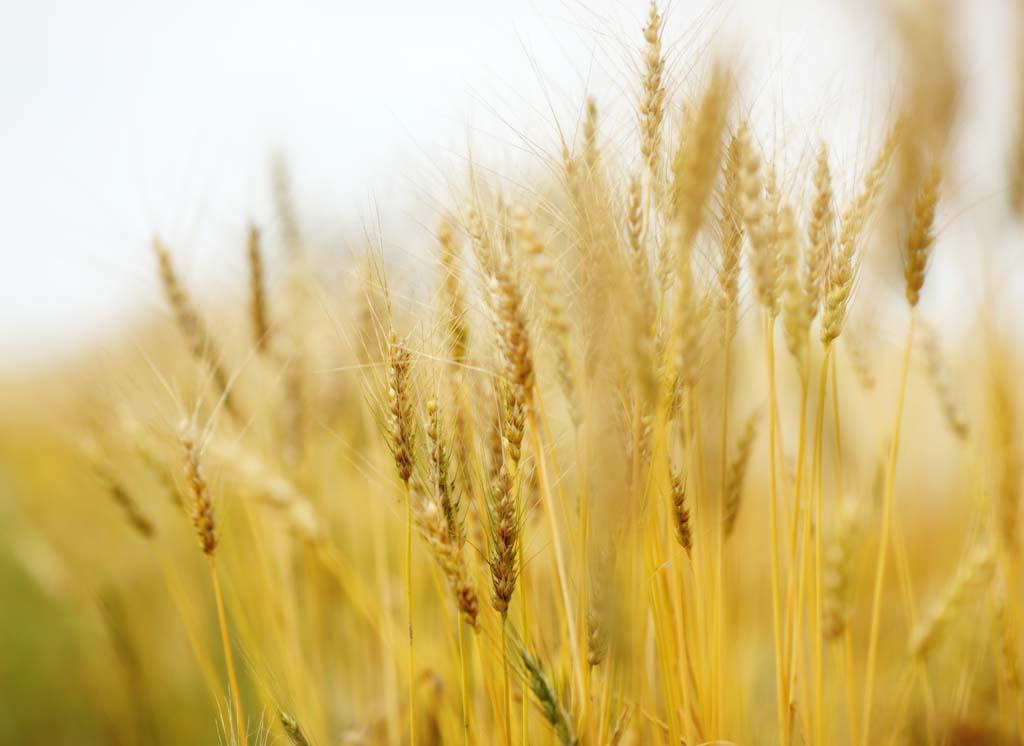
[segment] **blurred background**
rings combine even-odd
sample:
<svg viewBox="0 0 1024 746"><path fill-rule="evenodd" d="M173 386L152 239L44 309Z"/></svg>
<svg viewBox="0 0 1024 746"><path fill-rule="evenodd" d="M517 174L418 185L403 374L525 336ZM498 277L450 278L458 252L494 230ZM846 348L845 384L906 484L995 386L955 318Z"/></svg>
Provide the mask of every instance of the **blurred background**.
<svg viewBox="0 0 1024 746"><path fill-rule="evenodd" d="M391 251L416 255L424 238L409 230L465 180L467 152L480 161L524 159L524 151L558 153L557 121L572 124L588 91L607 110L635 103L638 42L648 3L622 0L463 0L363 2L92 2L8 0L0 8L0 231L0 371L25 373L104 343L130 318L162 308L148 244L157 232L173 247L190 281L210 293L227 293L217 277L241 275L245 229L251 219L273 233L269 165L275 152L287 160L302 220L329 251L359 254L371 233ZM667 4L669 42L676 54L706 44L737 60L753 104L774 110L778 130L760 134L793 151L811 153L821 137L829 138L838 159L861 163L878 126L891 102L897 56L894 3L832 0L679 0ZM1020 68L1015 58L1020 25L1016 0L973 0L950 4L958 16L965 89L957 182L962 210L955 224L981 252L1006 239L986 233L987 211L1004 209L1006 157ZM938 289L929 298L940 307L945 296Z"/></svg>

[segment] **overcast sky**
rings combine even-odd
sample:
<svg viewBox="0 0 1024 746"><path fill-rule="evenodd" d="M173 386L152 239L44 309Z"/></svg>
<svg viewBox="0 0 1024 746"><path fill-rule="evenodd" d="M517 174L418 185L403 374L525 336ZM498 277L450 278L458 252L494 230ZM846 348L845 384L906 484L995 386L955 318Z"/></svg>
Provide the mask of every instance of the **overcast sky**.
<svg viewBox="0 0 1024 746"><path fill-rule="evenodd" d="M503 121L524 132L545 115L545 93L570 102L591 88L600 97L631 103L630 76L646 13L646 2L554 0L420 0L300 2L6 0L0 4L0 344L0 368L47 360L109 331L131 311L159 306L147 241L157 231L175 247L190 274L236 251L247 219L268 219L267 164L275 148L286 153L293 167L297 194L313 219L359 226L372 211L411 204L402 194L430 181L432 167L450 163L468 144L513 158L517 135L502 130ZM766 75L761 97L785 113L783 124L813 143L822 134L852 141L877 117L891 78L891 57L876 14L887 4L836 0L675 0L670 6L669 44L688 31L740 53L747 69ZM972 0L964 3L967 72L988 86L1006 85L1013 0ZM999 183L983 145L967 178L986 200ZM980 141L1000 137L998 109L980 116Z"/></svg>

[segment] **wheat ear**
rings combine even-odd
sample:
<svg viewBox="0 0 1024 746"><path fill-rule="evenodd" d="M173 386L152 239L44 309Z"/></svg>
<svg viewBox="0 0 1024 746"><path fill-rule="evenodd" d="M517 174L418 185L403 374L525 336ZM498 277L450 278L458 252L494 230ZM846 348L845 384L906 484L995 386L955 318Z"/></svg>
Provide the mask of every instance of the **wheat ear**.
<svg viewBox="0 0 1024 746"><path fill-rule="evenodd" d="M250 225L247 244L247 255L249 271L250 299L250 317L254 342L258 350L262 353L266 353L270 346L270 328L268 320L268 306L265 282L265 271L263 255L261 244L261 233L255 225Z"/></svg>
<svg viewBox="0 0 1024 746"><path fill-rule="evenodd" d="M235 671L229 631L216 563L215 553L218 543L215 513L211 496L201 465L198 448L191 430L191 426L187 425L182 428L179 439L184 452L184 463L185 479L191 500L191 516L199 541L200 547L208 559L215 597L224 656L227 669L235 716L240 734L242 746L247 744L246 722L243 713L239 688Z"/></svg>
<svg viewBox="0 0 1024 746"><path fill-rule="evenodd" d="M217 350L204 322L195 309L188 293L178 276L173 264L169 250L159 238L154 238L152 244L153 250L157 258L159 274L165 297L174 315L176 323L189 348L193 359L208 368L228 413L237 419L238 413L231 395L229 378L223 368Z"/></svg>

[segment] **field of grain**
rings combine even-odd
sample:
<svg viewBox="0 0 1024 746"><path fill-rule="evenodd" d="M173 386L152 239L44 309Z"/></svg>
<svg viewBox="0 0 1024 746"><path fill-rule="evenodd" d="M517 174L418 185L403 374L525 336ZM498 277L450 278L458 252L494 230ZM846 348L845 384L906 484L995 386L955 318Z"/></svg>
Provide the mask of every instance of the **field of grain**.
<svg viewBox="0 0 1024 746"><path fill-rule="evenodd" d="M449 201L421 220L417 263L397 261L371 235L356 260L323 253L299 216L286 159L274 161L275 212L238 239L234 291L215 297L194 292L202 265L183 271L176 247L155 235L148 249L164 315L142 318L99 350L37 374L0 382L0 742L16 744L466 744L1021 745L1024 729L1021 671L1022 328L998 291L964 284L953 307L925 311L932 259L951 252L971 263L973 248L948 240L959 183L953 163L962 83L941 3L927 3L900 21L906 64L889 109L865 126L858 159L841 158L812 130L772 140L755 117L741 64L664 38L664 8L655 3L631 40L637 74L628 116L605 118L602 100L583 96L552 147L532 149L520 171L467 159ZM1024 115L1017 114L996 231L1014 232L1024 210Z"/></svg>

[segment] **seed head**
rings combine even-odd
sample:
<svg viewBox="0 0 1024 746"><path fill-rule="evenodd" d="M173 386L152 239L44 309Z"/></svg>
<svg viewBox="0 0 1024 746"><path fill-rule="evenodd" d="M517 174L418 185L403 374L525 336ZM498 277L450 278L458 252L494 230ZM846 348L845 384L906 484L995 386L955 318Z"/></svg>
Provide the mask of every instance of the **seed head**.
<svg viewBox="0 0 1024 746"><path fill-rule="evenodd" d="M192 521L197 534L202 552L212 557L218 544L215 513L208 486L202 471L197 448L192 435L187 429L178 438L184 450L184 462L185 478L190 497Z"/></svg>
<svg viewBox="0 0 1024 746"><path fill-rule="evenodd" d="M925 274L935 239L934 222L942 175L941 164L936 160L930 172L926 177L915 200L912 226L906 242L904 273L906 281L906 296L911 307L915 307L918 303L925 278Z"/></svg>
<svg viewBox="0 0 1024 746"><path fill-rule="evenodd" d="M415 429L413 392L411 382L411 353L407 346L399 342L396 331L392 330L389 337L388 351L387 404L388 409L386 423L388 443L393 455L399 478L408 484L413 472L415 445Z"/></svg>

